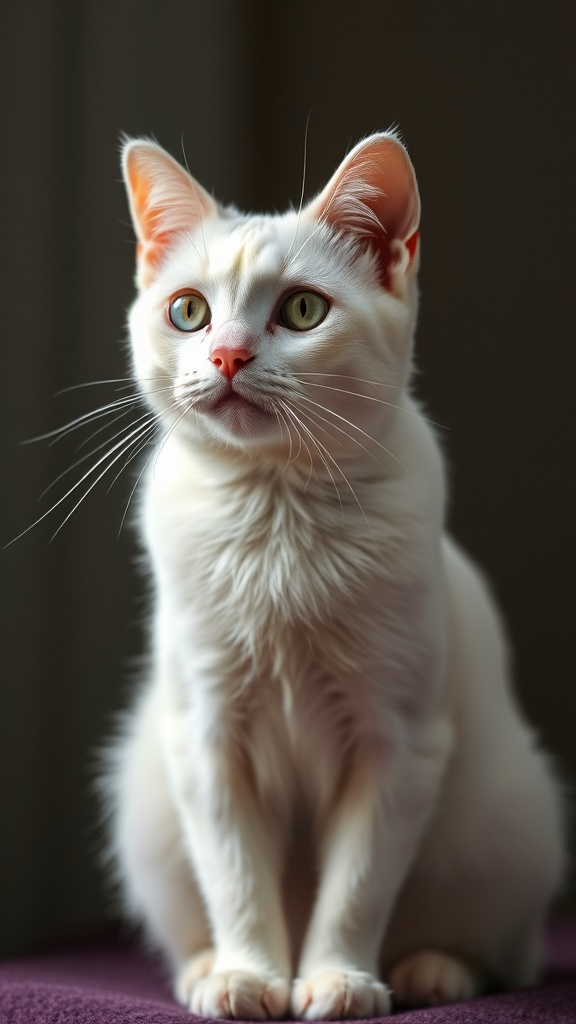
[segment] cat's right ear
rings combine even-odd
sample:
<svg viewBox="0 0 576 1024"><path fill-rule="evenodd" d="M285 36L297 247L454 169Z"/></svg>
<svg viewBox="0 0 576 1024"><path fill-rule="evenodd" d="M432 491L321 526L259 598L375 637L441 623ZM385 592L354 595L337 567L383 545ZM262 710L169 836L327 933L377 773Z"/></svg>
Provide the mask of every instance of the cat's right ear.
<svg viewBox="0 0 576 1024"><path fill-rule="evenodd" d="M126 139L122 148L122 168L128 195L133 224L137 238L137 282L140 287L146 287L153 278L156 267L163 257L175 234L184 230L191 231L204 219L215 214L218 208L211 196L158 144L149 139Z"/></svg>

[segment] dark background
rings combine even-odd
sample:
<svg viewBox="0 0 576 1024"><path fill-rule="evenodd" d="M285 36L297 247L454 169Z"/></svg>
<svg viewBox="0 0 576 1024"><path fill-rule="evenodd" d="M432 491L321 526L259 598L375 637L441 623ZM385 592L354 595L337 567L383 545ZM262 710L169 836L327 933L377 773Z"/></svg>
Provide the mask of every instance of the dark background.
<svg viewBox="0 0 576 1024"><path fill-rule="evenodd" d="M76 459L79 439L21 447L20 442L116 397L113 384L54 397L60 387L125 375L124 318L132 296L133 242L117 161L119 133L152 134L177 157L183 137L192 172L221 199L249 209L281 209L300 198L305 123L310 110L307 193L318 190L354 141L370 131L399 124L417 169L423 201L419 389L441 430L452 482L451 528L491 576L508 620L516 654L518 691L569 785L576 778L573 585L574 575L574 190L575 4L558 0L371 2L201 0L4 0L1 17L2 125L0 245L2 302L2 543L8 542L50 506L40 492ZM114 910L97 865L100 840L91 788L99 748L130 688L131 663L142 647L143 582L134 568L135 547L129 528L116 535L134 477L130 470L110 491L102 480L50 545L49 540L71 506L56 511L0 555L4 595L0 721L1 784L0 923L2 952L14 952L96 927ZM77 468L52 491L55 501L81 473Z"/></svg>

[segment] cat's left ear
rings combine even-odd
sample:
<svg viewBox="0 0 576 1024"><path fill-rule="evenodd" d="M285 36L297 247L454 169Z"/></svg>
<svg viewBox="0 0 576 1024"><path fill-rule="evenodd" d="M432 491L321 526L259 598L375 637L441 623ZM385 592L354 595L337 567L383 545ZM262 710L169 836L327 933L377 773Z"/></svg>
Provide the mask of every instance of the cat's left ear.
<svg viewBox="0 0 576 1024"><path fill-rule="evenodd" d="M148 139L126 139L122 152L122 164L133 223L137 238L137 281L140 287L145 287L153 278L155 269L165 254L176 234L183 231L192 231L204 219L217 213L217 205L205 189L158 144Z"/></svg>
<svg viewBox="0 0 576 1024"><path fill-rule="evenodd" d="M386 288L392 288L394 277L413 268L418 250L420 206L419 194L414 170L406 150L393 131L373 135L359 143L348 155L318 197L308 206L307 213L317 220L328 224L338 231L354 237L370 246L377 256L381 283Z"/></svg>

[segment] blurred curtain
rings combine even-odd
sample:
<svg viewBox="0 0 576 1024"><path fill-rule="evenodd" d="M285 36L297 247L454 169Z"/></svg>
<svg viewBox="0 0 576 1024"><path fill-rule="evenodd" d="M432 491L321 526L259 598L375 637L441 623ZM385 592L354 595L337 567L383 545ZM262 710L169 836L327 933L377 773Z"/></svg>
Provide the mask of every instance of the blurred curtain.
<svg viewBox="0 0 576 1024"><path fill-rule="evenodd" d="M54 396L61 387L125 376L124 315L132 296L133 242L117 162L119 132L153 135L178 158L184 148L193 173L222 199L246 208L276 208L299 200L305 122L311 110L306 191L317 190L353 141L370 130L401 124L421 180L424 207L419 389L442 430L455 492L453 527L494 578L514 634L520 694L568 778L576 773L572 639L573 515L567 488L575 451L567 419L573 407L573 185L574 5L560 0L541 6L516 0L503 4L440 2L196 0L6 0L0 18L3 125L2 180L2 544L14 538L76 482L90 464L83 461L37 504L39 494L88 449L75 450L85 436L21 447L21 442L117 397L112 383ZM126 697L145 641L145 579L134 567L135 545L130 528L116 534L135 476L127 472L109 493L103 480L49 544L83 488L2 553L3 623L0 705L0 940L2 952L12 952L93 927L115 911L97 864L101 841L91 786L100 747Z"/></svg>
<svg viewBox="0 0 576 1024"><path fill-rule="evenodd" d="M243 4L75 0L8 0L2 11L3 137L2 346L3 544L21 532L89 468L86 461L37 503L43 489L89 449L75 450L87 433L70 442L20 447L18 443L118 397L114 385L88 388L55 398L57 390L86 381L125 377L124 314L132 296L133 238L119 177L119 133L156 134L179 157L182 136L208 186L220 182L232 195L250 172L251 78L246 69L250 43ZM141 647L137 625L144 611L132 570L133 546L129 528L117 539L118 525L132 485L95 489L53 542L48 540L94 477L43 522L2 553L3 617L1 705L0 934L3 951L15 950L96 923L106 914L106 889L99 883L97 807L90 792L99 750L130 673L127 659Z"/></svg>

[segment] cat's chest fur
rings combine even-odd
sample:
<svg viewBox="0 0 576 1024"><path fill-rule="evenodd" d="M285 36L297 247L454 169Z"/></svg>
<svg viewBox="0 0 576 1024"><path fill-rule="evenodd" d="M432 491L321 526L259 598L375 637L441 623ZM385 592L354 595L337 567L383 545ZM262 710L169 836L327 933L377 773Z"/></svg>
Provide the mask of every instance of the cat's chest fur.
<svg viewBox="0 0 576 1024"><path fill-rule="evenodd" d="M340 749L357 735L387 732L391 712L399 700L416 702L423 662L430 668L437 656L436 598L421 583L430 575L420 523L409 515L393 489L373 480L355 481L355 492L336 492L333 481L298 473L293 467L254 460L253 464L222 468L217 457L206 460L177 442L168 442L148 483L144 522L158 587L160 638L192 705L202 707L202 721L237 732L238 743L249 746L249 734L258 735L260 763L266 762L265 778L274 779L273 763L285 766L303 750L313 753L315 774L323 791L335 783L333 743ZM319 746L325 766L319 765Z"/></svg>
<svg viewBox="0 0 576 1024"><path fill-rule="evenodd" d="M253 763L253 778L264 796L291 801L297 791L313 788L319 803L327 805L339 777L335 767L348 743L374 725L374 708L368 693L361 699L363 664L371 647L367 588L382 592L389 569L374 558L373 528L351 494L337 498L332 485L282 464L274 466L262 460L240 467L221 466L217 457L207 460L174 441L168 442L147 485L144 527L158 586L159 640L171 665L171 677L181 679L180 694L203 735L190 734L191 745L226 733L231 751L242 748Z"/></svg>
<svg viewBox="0 0 576 1024"><path fill-rule="evenodd" d="M175 442L167 445L149 480L145 511L145 530L161 592L174 606L201 616L217 615L227 640L235 637L243 646L260 648L263 629L289 627L333 628L333 622L374 589L385 599L385 589L406 583L414 570L406 556L407 540L416 553L416 545L410 542L411 525L401 504L397 508L383 485L372 480L356 481L353 488L284 463L246 460L244 464L227 464L217 458L205 459Z"/></svg>

